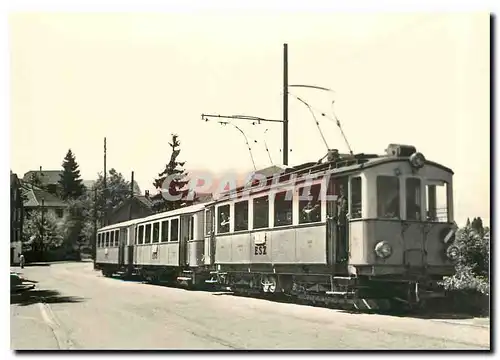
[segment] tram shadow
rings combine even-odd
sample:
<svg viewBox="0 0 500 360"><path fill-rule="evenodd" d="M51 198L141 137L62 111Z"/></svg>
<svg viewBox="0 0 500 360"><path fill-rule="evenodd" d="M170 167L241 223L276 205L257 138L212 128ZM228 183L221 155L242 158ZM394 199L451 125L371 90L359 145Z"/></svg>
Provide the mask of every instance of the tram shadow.
<svg viewBox="0 0 500 360"><path fill-rule="evenodd" d="M131 275L127 276L118 274L114 274L107 278L112 279L119 281L130 283L137 283L143 285L158 287L170 288L183 290L195 292L215 292L220 291L213 286L208 284L205 285L189 286L185 284L181 284L175 281L162 281L152 282L139 275Z"/></svg>
<svg viewBox="0 0 500 360"><path fill-rule="evenodd" d="M328 309L348 314L381 315L408 318L435 320L458 320L471 319L481 317L488 317L489 313L476 308L470 309L450 309L445 302L431 302L425 307L418 309L407 309L398 307L394 307L382 309L358 309L349 304L328 304L320 302L313 302L292 296L286 296L275 294L257 294L229 291L224 292L220 290L212 294L215 296L229 296L255 299L277 303L292 304L311 307Z"/></svg>

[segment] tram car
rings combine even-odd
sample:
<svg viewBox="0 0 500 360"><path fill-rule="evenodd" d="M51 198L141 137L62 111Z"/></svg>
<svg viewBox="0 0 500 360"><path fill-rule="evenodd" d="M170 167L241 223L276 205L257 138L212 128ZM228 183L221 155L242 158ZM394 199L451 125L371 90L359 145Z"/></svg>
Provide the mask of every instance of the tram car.
<svg viewBox="0 0 500 360"><path fill-rule="evenodd" d="M103 227L97 232L97 244L96 267L102 270L103 275L109 276L113 274L128 275L139 275L146 280L153 283L165 282L170 283L178 283L190 286L205 285L211 273L207 267L214 264L209 255L213 248L210 243L210 238L204 239L204 212L205 204L198 204L171 211L156 214L146 217Z"/></svg>
<svg viewBox="0 0 500 360"><path fill-rule="evenodd" d="M219 284L235 291L287 294L315 302L347 303L361 309L382 309L399 304L412 307L421 306L427 298L444 295L437 288L437 282L453 274L459 248L453 245L456 226L453 220L453 170L427 159L414 146L390 144L383 155L342 155L335 151L330 151L326 162L310 163L289 169L277 176L230 191L206 208L206 218L214 218L213 227L206 225L207 235L214 233L216 277Z"/></svg>

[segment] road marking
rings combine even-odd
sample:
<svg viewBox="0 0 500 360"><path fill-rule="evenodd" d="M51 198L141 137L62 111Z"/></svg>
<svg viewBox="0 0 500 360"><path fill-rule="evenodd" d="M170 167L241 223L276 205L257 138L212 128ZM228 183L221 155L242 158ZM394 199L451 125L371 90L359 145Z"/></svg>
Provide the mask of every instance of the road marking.
<svg viewBox="0 0 500 360"><path fill-rule="evenodd" d="M74 346L70 339L67 337L56 320L51 308L48 304L43 303L39 302L38 305L43 319L46 324L50 327L58 345L58 348L62 350L69 350L74 349Z"/></svg>

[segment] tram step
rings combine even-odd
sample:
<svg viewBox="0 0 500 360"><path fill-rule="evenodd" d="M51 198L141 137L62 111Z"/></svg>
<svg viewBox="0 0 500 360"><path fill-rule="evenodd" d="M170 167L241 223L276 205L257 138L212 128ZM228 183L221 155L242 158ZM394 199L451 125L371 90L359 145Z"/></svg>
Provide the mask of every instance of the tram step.
<svg viewBox="0 0 500 360"><path fill-rule="evenodd" d="M177 280L180 281L190 281L193 279L190 277L185 277L179 276L181 277L177 277Z"/></svg>
<svg viewBox="0 0 500 360"><path fill-rule="evenodd" d="M211 279L209 280L205 280L205 283L214 284L219 282L216 280Z"/></svg>

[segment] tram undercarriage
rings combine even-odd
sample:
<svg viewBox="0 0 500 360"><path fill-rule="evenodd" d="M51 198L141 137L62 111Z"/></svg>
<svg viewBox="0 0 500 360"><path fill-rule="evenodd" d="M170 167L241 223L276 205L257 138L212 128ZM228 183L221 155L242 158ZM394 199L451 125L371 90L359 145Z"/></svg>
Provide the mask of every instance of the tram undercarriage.
<svg viewBox="0 0 500 360"><path fill-rule="evenodd" d="M409 310L421 309L429 298L444 297L444 292L438 285L439 278L429 276L421 277L402 276L390 278L372 278L365 276L351 276L347 275L255 272L213 271L211 280L206 282L214 283L222 290L227 290L239 294L277 296L284 296L315 304L321 304L343 308L374 311Z"/></svg>

